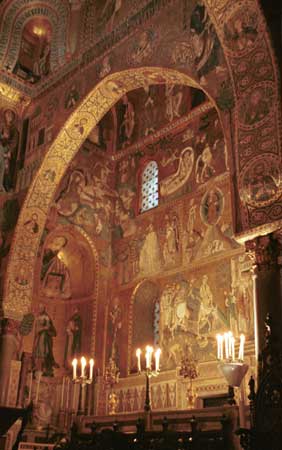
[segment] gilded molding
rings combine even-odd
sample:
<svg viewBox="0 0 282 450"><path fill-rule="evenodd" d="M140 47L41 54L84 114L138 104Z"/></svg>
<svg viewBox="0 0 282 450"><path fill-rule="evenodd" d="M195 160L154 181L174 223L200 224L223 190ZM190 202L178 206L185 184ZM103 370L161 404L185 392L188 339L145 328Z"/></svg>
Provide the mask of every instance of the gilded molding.
<svg viewBox="0 0 282 450"><path fill-rule="evenodd" d="M278 231L282 228L282 219L269 223L268 223L243 232L242 233L238 233L234 235L234 239L240 244L244 244L244 243L257 237L258 236L264 236L273 232Z"/></svg>
<svg viewBox="0 0 282 450"><path fill-rule="evenodd" d="M0 99L3 98L3 100L15 105L20 104L22 108L28 106L31 100L30 98L25 96L18 90L4 83L0 82Z"/></svg>

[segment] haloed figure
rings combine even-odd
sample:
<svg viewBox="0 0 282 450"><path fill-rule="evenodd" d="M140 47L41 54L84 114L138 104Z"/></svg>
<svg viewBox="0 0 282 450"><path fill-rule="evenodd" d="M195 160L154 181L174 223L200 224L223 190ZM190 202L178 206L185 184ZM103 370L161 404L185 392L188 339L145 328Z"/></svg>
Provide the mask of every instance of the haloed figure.
<svg viewBox="0 0 282 450"><path fill-rule="evenodd" d="M56 337L56 330L51 319L46 310L46 308L43 304L39 304L39 313L35 320L35 334L33 348L33 365L35 370L42 371L44 376L53 376L53 368L58 368L59 366L56 362L54 358L53 351L53 338Z"/></svg>

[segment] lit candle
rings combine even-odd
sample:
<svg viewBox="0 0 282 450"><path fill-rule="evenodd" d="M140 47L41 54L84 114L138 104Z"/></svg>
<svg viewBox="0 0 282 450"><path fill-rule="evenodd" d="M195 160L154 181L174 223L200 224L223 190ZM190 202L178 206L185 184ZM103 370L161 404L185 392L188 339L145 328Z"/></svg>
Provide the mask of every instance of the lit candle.
<svg viewBox="0 0 282 450"><path fill-rule="evenodd" d="M149 369L150 371L151 367L152 358L153 348L150 346L146 346L146 369Z"/></svg>
<svg viewBox="0 0 282 450"><path fill-rule="evenodd" d="M63 409L64 395L65 381L65 377L63 377L62 383L61 398L61 410Z"/></svg>
<svg viewBox="0 0 282 450"><path fill-rule="evenodd" d="M80 387L76 384L77 383L73 384L72 391L72 407L71 405L72 411L75 411L76 405L76 393L77 387Z"/></svg>
<svg viewBox="0 0 282 450"><path fill-rule="evenodd" d="M241 361L245 360L244 359L244 350L245 336L246 335L242 334L240 336L240 344L238 358Z"/></svg>
<svg viewBox="0 0 282 450"><path fill-rule="evenodd" d="M66 386L66 397L65 410L68 411L69 407L69 402L70 386L70 378L67 377Z"/></svg>
<svg viewBox="0 0 282 450"><path fill-rule="evenodd" d="M235 361L235 339L232 335L231 340L231 349L232 361Z"/></svg>
<svg viewBox="0 0 282 450"><path fill-rule="evenodd" d="M232 356L232 342L233 334L230 330L228 333L228 339L229 353L228 351L229 355L229 358L233 357Z"/></svg>
<svg viewBox="0 0 282 450"><path fill-rule="evenodd" d="M217 359L219 360L221 359L220 355L221 357L221 353L220 344L222 336L219 334L216 335L217 345Z"/></svg>
<svg viewBox="0 0 282 450"><path fill-rule="evenodd" d="M148 346L146 346L146 352L145 356L146 364L146 369L149 368L150 368L150 353L149 351L150 347Z"/></svg>
<svg viewBox="0 0 282 450"><path fill-rule="evenodd" d="M89 362L90 368L90 370L89 377L91 381L93 378L93 373L94 363L94 359L91 358Z"/></svg>
<svg viewBox="0 0 282 450"><path fill-rule="evenodd" d="M159 347L155 352L155 369L157 372L161 369L159 369L160 363L160 358L161 350Z"/></svg>
<svg viewBox="0 0 282 450"><path fill-rule="evenodd" d="M141 350L139 347L136 351L137 363L138 371L141 372ZM147 358L146 360L146 366L147 364Z"/></svg>
<svg viewBox="0 0 282 450"><path fill-rule="evenodd" d="M217 345L217 357L219 360L223 360L223 336L219 334L216 335Z"/></svg>
<svg viewBox="0 0 282 450"><path fill-rule="evenodd" d="M225 349L225 355L226 359L229 359L229 337L228 333L224 333Z"/></svg>
<svg viewBox="0 0 282 450"><path fill-rule="evenodd" d="M84 377L85 375L86 362L86 358L85 357L81 357L81 377Z"/></svg>
<svg viewBox="0 0 282 450"><path fill-rule="evenodd" d="M222 360L224 359L223 354L223 335L220 335L220 359Z"/></svg>
<svg viewBox="0 0 282 450"><path fill-rule="evenodd" d="M150 370L152 366L152 359L153 351L153 347L150 346L149 349L149 366Z"/></svg>
<svg viewBox="0 0 282 450"><path fill-rule="evenodd" d="M72 362L73 370L73 380L76 380L77 376L77 366L78 362L76 358L75 359L74 358Z"/></svg>

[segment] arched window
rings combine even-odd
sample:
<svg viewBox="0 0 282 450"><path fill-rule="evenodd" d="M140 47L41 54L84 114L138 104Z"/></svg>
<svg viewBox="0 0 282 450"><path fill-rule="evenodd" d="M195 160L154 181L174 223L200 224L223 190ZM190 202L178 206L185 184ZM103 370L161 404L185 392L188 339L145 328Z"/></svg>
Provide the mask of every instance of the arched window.
<svg viewBox="0 0 282 450"><path fill-rule="evenodd" d="M159 197L158 188L158 166L156 161L150 161L145 167L142 174L141 181L141 191L140 208L140 212L144 212L158 206Z"/></svg>

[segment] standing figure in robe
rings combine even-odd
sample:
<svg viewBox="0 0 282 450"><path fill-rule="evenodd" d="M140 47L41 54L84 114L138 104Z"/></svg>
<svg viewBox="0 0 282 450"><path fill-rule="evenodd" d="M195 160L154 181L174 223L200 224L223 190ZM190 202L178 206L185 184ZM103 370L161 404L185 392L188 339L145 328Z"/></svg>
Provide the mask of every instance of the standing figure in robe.
<svg viewBox="0 0 282 450"><path fill-rule="evenodd" d="M163 248L163 255L164 263L167 264L174 263L179 249L179 236L178 221L176 216L170 218L166 213L165 220L165 240Z"/></svg>
<svg viewBox="0 0 282 450"><path fill-rule="evenodd" d="M64 367L69 368L72 360L75 356L79 355L81 351L81 346L82 324L82 320L77 307L75 307L73 314L69 319L67 323L66 332L66 339L64 359Z"/></svg>
<svg viewBox="0 0 282 450"><path fill-rule="evenodd" d="M48 314L44 305L40 303L39 308L39 313L35 320L35 333L32 356L34 369L38 371L43 371L42 376L53 376L53 368L58 368L59 366L56 362L53 353L53 338L56 337L56 330L50 317Z"/></svg>
<svg viewBox="0 0 282 450"><path fill-rule="evenodd" d="M123 120L120 127L120 133L121 139L123 142L122 146L126 145L130 145L135 125L135 114L133 105L129 100L126 94L123 98L124 111Z"/></svg>
<svg viewBox="0 0 282 450"><path fill-rule="evenodd" d="M3 157L4 157L4 173L3 184L6 191L11 191L15 185L16 165L18 153L19 133L16 127L15 123L16 119L16 115L14 111L10 109L6 109L4 113L4 122L2 126L0 131L1 135L1 145L5 149Z"/></svg>
<svg viewBox="0 0 282 450"><path fill-rule="evenodd" d="M152 222L148 227L146 236L140 251L139 260L139 266L141 274L148 274L156 272L160 270L161 268L162 257L157 234L153 227Z"/></svg>

